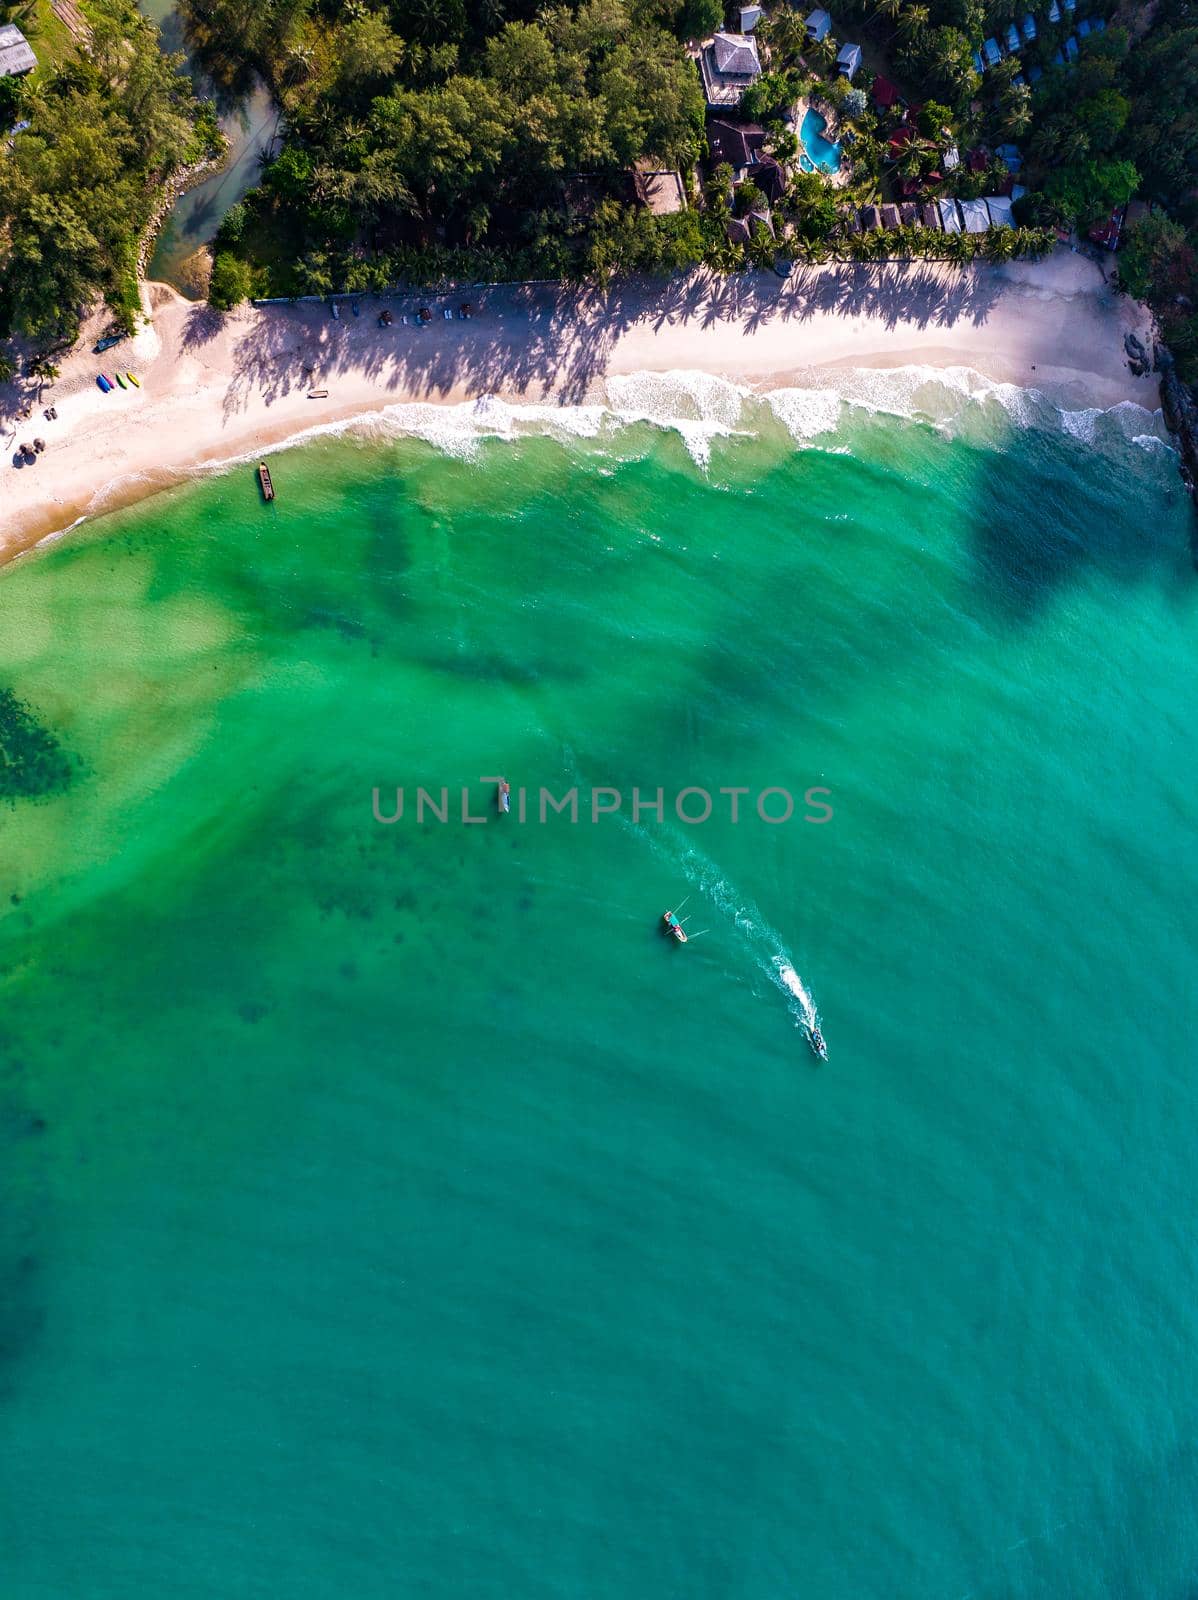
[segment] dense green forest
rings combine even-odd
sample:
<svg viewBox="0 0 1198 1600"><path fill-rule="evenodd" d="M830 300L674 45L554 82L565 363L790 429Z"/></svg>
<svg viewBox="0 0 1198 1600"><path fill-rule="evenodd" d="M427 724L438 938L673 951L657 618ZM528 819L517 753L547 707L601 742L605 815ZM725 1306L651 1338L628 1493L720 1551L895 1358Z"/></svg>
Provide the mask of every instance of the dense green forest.
<svg viewBox="0 0 1198 1600"><path fill-rule="evenodd" d="M210 298L219 307L256 293L355 291L452 275L598 277L619 270L668 270L704 261L720 268L773 260L779 237L798 256L928 254L955 260L1047 248L1057 224L1085 230L1135 194L1154 208L1128 230L1120 263L1124 286L1153 302L1186 375L1198 375L1198 0L1159 0L1151 10L1124 0L1083 0L1052 23L1047 0L841 0L832 14L840 38L865 40L918 112L874 104L869 70L850 85L835 73L836 39L811 43L799 8L774 4L757 29L768 68L741 108L767 130L767 149L785 163L798 147L783 115L800 93L835 109L848 182L835 191L817 174L791 171L785 195L773 203L708 162L703 99L687 43L736 18L715 0L245 0L182 0L189 42L217 81L237 90L261 74L281 107L287 132L246 200L227 215L217 240ZM0 81L0 126L31 123L0 148L0 333L21 333L44 349L73 335L81 308L101 295L125 325L135 317L137 246L170 171L216 147L215 121L129 0L83 0L93 35L85 47L53 51L30 79ZM902 238L847 234L843 206L941 194L965 199L999 191L1011 178L996 151L1005 141L1021 148L1019 229L968 238L903 229ZM663 217L634 202L637 166L680 169L692 204ZM973 52L1032 9L1037 35L981 76ZM730 239L729 220L759 210L773 221L743 242ZM1059 52L1083 18L1105 22L1064 65ZM949 170L942 159L950 144L972 157Z"/></svg>
<svg viewBox="0 0 1198 1600"><path fill-rule="evenodd" d="M126 0L89 0L90 43L51 54L43 45L26 7L17 19L31 30L31 42L42 61L29 77L0 79L0 129L24 120L31 125L0 146L0 339L18 333L44 351L75 338L80 311L102 297L112 309L115 322L130 326L138 311L136 272L138 247L165 179L176 166L200 157L220 143L211 109L198 104L178 59L162 54L157 30ZM0 370L12 366L0 345Z"/></svg>
<svg viewBox="0 0 1198 1600"><path fill-rule="evenodd" d="M1128 126L1129 152L1141 175L1141 193L1160 208L1128 231L1120 259L1121 279L1129 292L1152 303L1183 377L1198 383L1198 6L1191 0L1160 0L1151 31L1127 58L1124 80L1131 104Z"/></svg>
<svg viewBox="0 0 1198 1600"><path fill-rule="evenodd" d="M265 75L285 113L289 136L255 193L226 221L218 244L213 293L217 301L235 298L254 283L282 292L364 288L437 274L451 259L484 272L571 276L615 266L672 266L703 254L702 221L694 211L655 220L625 204L629 170L641 158L688 171L703 148L703 105L698 76L680 41L684 34L720 22L721 9L705 0L628 5L619 0L538 9L526 0L496 0L467 8L463 1L402 0L375 8L361 0L184 0L190 39L215 75L235 80L248 61Z"/></svg>
<svg viewBox="0 0 1198 1600"><path fill-rule="evenodd" d="M1017 176L1028 192L1015 208L1018 221L1035 226L1063 224L1084 232L1135 195L1149 203L1152 212L1126 229L1119 259L1121 280L1129 292L1152 303L1184 376L1198 378L1198 0L1160 0L1151 7L1117 0L1079 0L1073 13L1060 1L1058 22L1051 22L1047 0L843 0L832 13L842 34L863 33L886 49L906 93L936 107L931 123L947 123L962 149L1017 141L1024 161ZM1012 22L1020 26L1031 11L1037 35L980 76L972 55L987 37L1003 41ZM896 164L906 175L937 165L943 141L925 138L905 147ZM945 187L964 197L980 192L1000 175L992 165L978 175L961 169ZM1099 19L1106 27L1082 37L1076 58L1061 64L1058 54L1068 38ZM926 113L920 119L925 136L933 131Z"/></svg>

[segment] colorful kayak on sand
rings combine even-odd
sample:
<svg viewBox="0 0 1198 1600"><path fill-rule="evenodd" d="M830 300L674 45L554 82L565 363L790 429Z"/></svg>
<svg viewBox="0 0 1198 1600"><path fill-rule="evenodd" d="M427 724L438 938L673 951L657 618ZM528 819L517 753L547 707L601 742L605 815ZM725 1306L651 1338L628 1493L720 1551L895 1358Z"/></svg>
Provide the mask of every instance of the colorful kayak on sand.
<svg viewBox="0 0 1198 1600"><path fill-rule="evenodd" d="M141 387L139 379L130 371L126 372L126 376L132 385L137 388Z"/></svg>
<svg viewBox="0 0 1198 1600"><path fill-rule="evenodd" d="M105 375L101 374L96 377L96 382L101 391L107 394L111 391L112 386Z"/></svg>

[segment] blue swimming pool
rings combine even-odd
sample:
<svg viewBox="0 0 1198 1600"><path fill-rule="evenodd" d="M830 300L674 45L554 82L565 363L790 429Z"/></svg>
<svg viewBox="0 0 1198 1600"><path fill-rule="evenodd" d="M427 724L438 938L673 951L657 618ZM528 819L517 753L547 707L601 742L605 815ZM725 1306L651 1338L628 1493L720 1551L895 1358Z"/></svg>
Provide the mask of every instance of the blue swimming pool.
<svg viewBox="0 0 1198 1600"><path fill-rule="evenodd" d="M840 163L840 147L823 137L827 119L809 106L805 113L800 131L800 138L803 150L800 160L802 166L808 170L822 170L829 173L838 171Z"/></svg>

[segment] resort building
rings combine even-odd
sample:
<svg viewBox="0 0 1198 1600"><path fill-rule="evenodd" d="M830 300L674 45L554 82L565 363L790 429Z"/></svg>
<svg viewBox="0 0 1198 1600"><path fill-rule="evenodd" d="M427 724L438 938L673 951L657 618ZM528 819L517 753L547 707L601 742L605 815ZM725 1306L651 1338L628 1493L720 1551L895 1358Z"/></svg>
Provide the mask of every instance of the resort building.
<svg viewBox="0 0 1198 1600"><path fill-rule="evenodd" d="M780 163L771 156L765 156L750 169L749 177L767 199L776 205L784 197L787 187L786 175Z"/></svg>
<svg viewBox="0 0 1198 1600"><path fill-rule="evenodd" d="M920 205L920 221L923 227L930 230L940 231L941 225L940 215L937 205L933 202L926 202Z"/></svg>
<svg viewBox="0 0 1198 1600"><path fill-rule="evenodd" d="M748 176L749 169L759 161L766 137L764 130L759 125L749 124L738 125L722 120L712 119L707 126L707 139L712 161L717 165L726 164L732 168L735 182L741 182Z"/></svg>
<svg viewBox="0 0 1198 1600"><path fill-rule="evenodd" d="M880 207L882 228L889 230L896 229L900 226L900 216L898 206L888 203Z"/></svg>
<svg viewBox="0 0 1198 1600"><path fill-rule="evenodd" d="M982 49L984 61L987 67L992 67L998 64L1002 58L1001 49L996 39L990 38L984 41Z"/></svg>
<svg viewBox="0 0 1198 1600"><path fill-rule="evenodd" d="M12 23L0 26L0 77L19 76L31 71L37 66L37 58L22 32Z"/></svg>
<svg viewBox="0 0 1198 1600"><path fill-rule="evenodd" d="M860 45L845 43L841 48L837 57L837 68L840 75L851 81L862 62L862 53Z"/></svg>
<svg viewBox="0 0 1198 1600"><path fill-rule="evenodd" d="M757 5L739 7L740 30L742 34L750 34L764 13L762 7Z"/></svg>
<svg viewBox="0 0 1198 1600"><path fill-rule="evenodd" d="M961 220L956 201L951 199L941 199L938 204L942 230L947 234L962 232Z"/></svg>
<svg viewBox="0 0 1198 1600"><path fill-rule="evenodd" d="M1012 53L1016 52L1020 49L1021 45L1020 35L1014 23L1008 26L1006 37L1006 43L1008 52Z"/></svg>
<svg viewBox="0 0 1198 1600"><path fill-rule="evenodd" d="M888 109L898 104L901 98L898 87L880 73L875 78L872 89L872 95L876 106L880 109Z"/></svg>
<svg viewBox="0 0 1198 1600"><path fill-rule="evenodd" d="M877 205L869 204L861 207L860 218L862 228L868 230L880 230L882 226L881 213Z"/></svg>
<svg viewBox="0 0 1198 1600"><path fill-rule="evenodd" d="M980 203L984 204L988 212L990 225L996 227L1014 227L1014 221L1011 200L1004 196L990 196Z"/></svg>
<svg viewBox="0 0 1198 1600"><path fill-rule="evenodd" d="M829 34L831 27L831 19L827 10L817 9L811 12L805 20L806 31L813 42L820 42Z"/></svg>
<svg viewBox="0 0 1198 1600"><path fill-rule="evenodd" d="M986 201L980 200L960 200L959 205L965 231L971 233L985 232L990 224Z"/></svg>
<svg viewBox="0 0 1198 1600"><path fill-rule="evenodd" d="M756 41L751 34L718 33L702 50L699 57L700 73L708 106L714 109L728 109L738 105L746 92L760 76L762 71Z"/></svg>
<svg viewBox="0 0 1198 1600"><path fill-rule="evenodd" d="M1034 16L1030 12L1023 18L1022 29L1024 41L1028 43L1033 42L1037 36L1037 30Z"/></svg>
<svg viewBox="0 0 1198 1600"><path fill-rule="evenodd" d="M751 234L748 222L739 218L730 218L726 225L727 236L733 244L748 244L751 240Z"/></svg>

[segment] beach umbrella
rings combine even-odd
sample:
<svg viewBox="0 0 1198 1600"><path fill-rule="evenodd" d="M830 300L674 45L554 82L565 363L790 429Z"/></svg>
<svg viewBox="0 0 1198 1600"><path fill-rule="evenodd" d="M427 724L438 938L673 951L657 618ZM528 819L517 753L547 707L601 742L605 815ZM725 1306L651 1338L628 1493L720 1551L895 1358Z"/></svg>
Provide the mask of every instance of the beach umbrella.
<svg viewBox="0 0 1198 1600"><path fill-rule="evenodd" d="M418 316L421 322L428 322L432 320L432 315L431 310L427 307L423 307L418 311Z"/></svg>
<svg viewBox="0 0 1198 1600"><path fill-rule="evenodd" d="M35 438L34 442L34 449L39 453L45 450L46 446L45 440L40 438Z"/></svg>

